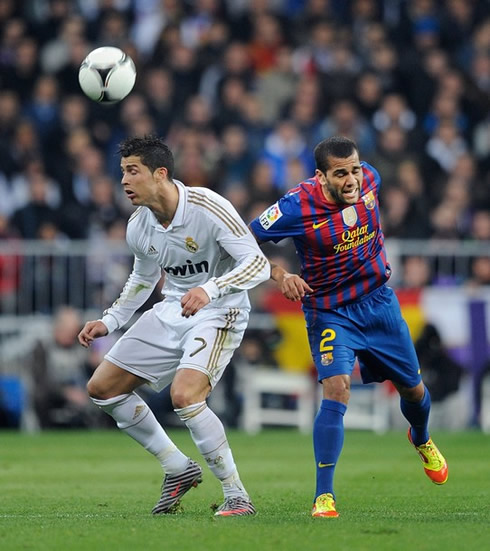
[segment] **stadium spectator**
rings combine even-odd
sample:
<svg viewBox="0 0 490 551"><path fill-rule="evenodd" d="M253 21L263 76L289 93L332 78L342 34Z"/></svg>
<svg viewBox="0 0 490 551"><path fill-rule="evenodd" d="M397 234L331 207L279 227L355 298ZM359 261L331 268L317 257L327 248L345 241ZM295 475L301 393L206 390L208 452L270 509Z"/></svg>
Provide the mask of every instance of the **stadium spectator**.
<svg viewBox="0 0 490 551"><path fill-rule="evenodd" d="M321 17L313 21L309 27L307 36L299 42L300 46L293 52L293 66L295 71L299 74L307 74L326 73L331 67L336 36L334 22Z"/></svg>
<svg viewBox="0 0 490 551"><path fill-rule="evenodd" d="M425 383L431 394L431 398L434 403L431 409L431 425L442 428L449 428L460 426L461 407L456 396L465 374L461 365L450 356L443 342L439 330L432 324L428 323L424 326L420 335L415 342L415 346L419 360L422 375Z"/></svg>
<svg viewBox="0 0 490 551"><path fill-rule="evenodd" d="M149 114L155 122L157 132L161 135L167 135L171 127L174 118L173 107L173 102L175 93L173 81L168 70L162 67L157 66L150 67L144 77L144 85L142 90L146 97L147 101Z"/></svg>
<svg viewBox="0 0 490 551"><path fill-rule="evenodd" d="M36 80L33 91L32 98L26 102L24 113L27 119L32 120L39 135L43 140L49 136L58 123L59 109L58 103L59 97L59 91L57 82L51 75L42 75Z"/></svg>
<svg viewBox="0 0 490 551"><path fill-rule="evenodd" d="M247 140L251 151L256 159L260 159L263 153L265 140L271 130L264 118L257 95L252 93L247 93L243 99L241 110L242 124L247 134Z"/></svg>
<svg viewBox="0 0 490 551"><path fill-rule="evenodd" d="M313 164L313 160L307 145L306 141L301 134L298 128L292 121L286 120L282 120L276 126L270 134L266 138L264 146L263 159L269 163L272 169L274 184L280 193L285 191L287 179L287 167L290 160L295 159L299 161L303 166L306 173L310 173Z"/></svg>
<svg viewBox="0 0 490 551"><path fill-rule="evenodd" d="M373 116L380 107L383 99L383 89L380 77L373 72L369 71L363 71L358 75L355 87L355 99L361 116L370 121L373 121Z"/></svg>
<svg viewBox="0 0 490 551"><path fill-rule="evenodd" d="M19 284L20 271L22 258L14 254L2 254L0 257L0 312L9 313L16 310L16 295ZM18 232L9 224L9 218L5 215L0 213L0 243L5 243L19 238Z"/></svg>
<svg viewBox="0 0 490 551"><path fill-rule="evenodd" d="M480 256L473 259L471 263L471 273L469 278L466 284L469 288L474 289L478 289L482 287L486 287L490 286L490 258L486 256Z"/></svg>
<svg viewBox="0 0 490 551"><path fill-rule="evenodd" d="M214 124L220 134L226 126L239 124L243 124L242 108L243 110L243 102L247 94L248 88L240 78L236 77L229 77L221 83L220 93L218 99L218 104L215 111Z"/></svg>
<svg viewBox="0 0 490 551"><path fill-rule="evenodd" d="M429 285L430 285L433 279L433 275L430 263L426 257L418 256L408 256L403 260L403 264L401 268L401 277L397 288L410 291L419 291L419 292Z"/></svg>
<svg viewBox="0 0 490 551"><path fill-rule="evenodd" d="M100 174L91 179L90 184L90 199L86 206L87 215L85 221L87 228L86 234L89 239L103 239L108 233L111 227L118 221L124 221L126 218L126 213L120 205L122 197L117 193L113 180L105 174Z"/></svg>
<svg viewBox="0 0 490 551"><path fill-rule="evenodd" d="M37 342L32 354L30 370L33 381L32 389L34 409L42 429L55 428L86 428L100 426L101 415L88 398L85 387L90 376L87 360L87 351L78 345L77 336L82 326L82 319L79 311L71 307L61 306L54 315L52 335Z"/></svg>
<svg viewBox="0 0 490 551"><path fill-rule="evenodd" d="M218 171L220 176L216 179L220 181L220 186L224 191L228 186L237 185L243 187L251 171L254 159L248 146L246 133L242 126L234 125L225 127L221 136L222 144L222 152L220 158Z"/></svg>
<svg viewBox="0 0 490 551"><path fill-rule="evenodd" d="M58 183L48 176L46 172L43 160L39 157L30 159L23 165L23 171L11 177L9 187L3 190L6 206L13 209L10 214L23 207L29 202L32 196L31 191L31 182L37 178L41 178L46 180L46 201L49 206L55 209L61 206L61 193Z"/></svg>
<svg viewBox="0 0 490 551"><path fill-rule="evenodd" d="M467 144L454 122L445 118L435 129L433 133L427 142L425 147L425 151L429 157L436 161L439 166L444 172L449 173L453 170L458 159L467 152L468 148Z"/></svg>
<svg viewBox="0 0 490 551"><path fill-rule="evenodd" d="M320 132L320 120L326 111L324 103L324 96L320 79L317 75L305 75L298 81L294 96L289 104L285 106L282 114L282 118L288 118L295 123L309 145L312 146L316 138Z"/></svg>
<svg viewBox="0 0 490 551"><path fill-rule="evenodd" d="M259 77L273 68L277 66L281 49L285 42L281 25L277 17L269 13L263 13L254 18L253 25L252 34L248 43L248 49L254 73Z"/></svg>
<svg viewBox="0 0 490 551"><path fill-rule="evenodd" d="M127 274L131 267L131 259L128 255L126 246L120 247L124 243L126 232L126 216L124 220L116 219L108 226L104 234L94 233L94 238L89 241L88 248L86 278L90 295L87 303L90 308L96 308L102 304L110 304L120 291L127 278Z"/></svg>
<svg viewBox="0 0 490 551"><path fill-rule="evenodd" d="M21 200L19 207L15 209L12 215L12 223L14 227L24 239L36 239L40 237L40 229L45 223L52 224L60 229L63 226L61 213L57 207L59 201L59 197L56 193L56 188L43 171L36 168L38 164L32 164L32 169L27 171L26 186L27 196L25 200Z"/></svg>
<svg viewBox="0 0 490 551"><path fill-rule="evenodd" d="M352 100L346 99L341 99L334 103L331 108L329 115L325 118L320 127L320 136L342 135L356 141L365 155L371 154L375 148L375 133L369 123L360 114L356 105ZM322 138L317 137L317 141Z"/></svg>
<svg viewBox="0 0 490 551"><path fill-rule="evenodd" d="M471 223L470 236L473 239L484 241L490 241L490 212L487 210L476 210L473 214Z"/></svg>
<svg viewBox="0 0 490 551"><path fill-rule="evenodd" d="M366 152L366 157L372 164L377 166L384 179L384 187L387 189L396 184L398 171L400 164L407 161L411 161L421 165L421 155L415 150L409 147L409 136L406 130L397 125L391 125L377 135L375 150L370 154Z"/></svg>
<svg viewBox="0 0 490 551"><path fill-rule="evenodd" d="M261 108L267 123L272 123L280 117L287 104L292 101L295 94L299 76L294 72L293 67L292 48L287 45L282 45L277 52L277 59L273 66L258 75L256 83L257 96L261 104Z"/></svg>

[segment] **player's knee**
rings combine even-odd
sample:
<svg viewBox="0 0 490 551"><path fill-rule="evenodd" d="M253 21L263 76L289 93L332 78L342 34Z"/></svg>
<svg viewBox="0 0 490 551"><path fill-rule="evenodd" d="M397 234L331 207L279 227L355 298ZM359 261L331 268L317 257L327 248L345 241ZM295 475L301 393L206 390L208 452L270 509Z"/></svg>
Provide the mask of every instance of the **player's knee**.
<svg viewBox="0 0 490 551"><path fill-rule="evenodd" d="M91 398L100 399L104 399L104 397L101 392L101 390L96 382L94 382L92 378L87 383L86 388L87 392L90 397Z"/></svg>
<svg viewBox="0 0 490 551"><path fill-rule="evenodd" d="M174 409L179 409L184 408L197 402L198 401L194 391L192 388L187 388L180 386L172 386L171 391L171 398Z"/></svg>
<svg viewBox="0 0 490 551"><path fill-rule="evenodd" d="M402 398L409 402L420 402L424 398L425 390L423 383L421 383L415 387L409 388L400 386L396 386L399 393Z"/></svg>
<svg viewBox="0 0 490 551"><path fill-rule="evenodd" d="M185 408L191 405L205 401L208 396L211 389L208 378L202 372L192 369L179 369L171 385L170 394L174 409L178 409Z"/></svg>
<svg viewBox="0 0 490 551"><path fill-rule="evenodd" d="M87 383L86 387L88 394L92 399L105 400L110 398L114 395L111 394L106 386L101 380L94 377L92 377Z"/></svg>
<svg viewBox="0 0 490 551"><path fill-rule="evenodd" d="M325 399L333 400L341 403L348 404L350 396L350 377L341 375L325 379L322 382L324 390L323 394Z"/></svg>
<svg viewBox="0 0 490 551"><path fill-rule="evenodd" d="M342 388L337 388L331 389L331 390L328 394L327 399L333 400L344 404L348 404L350 396L350 389L348 388Z"/></svg>

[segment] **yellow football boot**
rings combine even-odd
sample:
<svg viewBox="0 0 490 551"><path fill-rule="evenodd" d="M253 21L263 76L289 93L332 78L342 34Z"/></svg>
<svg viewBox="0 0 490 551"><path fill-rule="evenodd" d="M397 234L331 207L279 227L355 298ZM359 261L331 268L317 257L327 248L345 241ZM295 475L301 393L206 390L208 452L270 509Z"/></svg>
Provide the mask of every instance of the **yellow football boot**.
<svg viewBox="0 0 490 551"><path fill-rule="evenodd" d="M424 464L424 470L426 474L435 484L442 485L448 480L448 466L444 457L430 438L426 443L416 447L413 443L411 435L411 430L409 427L408 434L408 438L410 442L414 447Z"/></svg>
<svg viewBox="0 0 490 551"><path fill-rule="evenodd" d="M316 498L312 511L312 517L316 518L323 517L328 517L335 518L339 516L339 514L335 508L335 501L333 495L330 493L322 494Z"/></svg>

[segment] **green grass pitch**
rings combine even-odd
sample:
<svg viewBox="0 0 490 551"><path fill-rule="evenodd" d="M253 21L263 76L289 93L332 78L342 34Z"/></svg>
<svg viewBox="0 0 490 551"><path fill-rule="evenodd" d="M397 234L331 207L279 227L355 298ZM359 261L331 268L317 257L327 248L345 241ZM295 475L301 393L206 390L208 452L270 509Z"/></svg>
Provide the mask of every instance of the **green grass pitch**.
<svg viewBox="0 0 490 551"><path fill-rule="evenodd" d="M337 507L341 515L339 519L311 519L310 511L314 488L314 467L311 437L292 430L266 430L255 436L230 430L229 437L242 478L259 512L255 518L213 518L210 504L222 502L220 485L204 465L204 482L184 496L181 514L153 517L149 512L158 499L162 477L157 461L125 435L111 429L100 432L54 432L31 435L0 431L0 547L1 551L114 550L226 551L395 550L488 550L490 539L490 436L475 432L433 434L434 439L448 459L450 471L449 483L440 487L432 484L423 472L421 461L408 443L404 431L378 435L369 432L347 431L343 451L336 478ZM173 430L170 434L182 449L203 464L186 430Z"/></svg>

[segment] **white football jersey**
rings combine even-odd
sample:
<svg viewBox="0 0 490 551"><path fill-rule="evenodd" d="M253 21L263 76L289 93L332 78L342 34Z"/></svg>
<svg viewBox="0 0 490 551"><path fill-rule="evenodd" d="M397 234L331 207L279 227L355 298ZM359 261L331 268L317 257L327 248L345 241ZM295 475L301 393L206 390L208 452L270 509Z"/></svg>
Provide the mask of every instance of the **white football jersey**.
<svg viewBox="0 0 490 551"><path fill-rule="evenodd" d="M206 307L250 308L247 290L270 278L270 265L248 228L230 202L211 190L199 187L187 187L175 179L179 194L179 201L173 220L166 229L162 226L150 209L140 206L129 219L127 230L127 242L135 257L133 270L120 296L109 309L105 311L102 320L110 332L123 326L148 298L164 273L164 284L162 292L166 300L179 300L189 289L200 286L205 290L211 301Z"/></svg>

